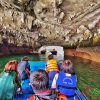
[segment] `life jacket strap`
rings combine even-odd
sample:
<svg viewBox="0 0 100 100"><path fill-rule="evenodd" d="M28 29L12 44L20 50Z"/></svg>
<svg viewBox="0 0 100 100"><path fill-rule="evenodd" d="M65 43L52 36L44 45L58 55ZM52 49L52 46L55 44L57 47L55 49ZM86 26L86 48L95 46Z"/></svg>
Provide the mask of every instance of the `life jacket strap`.
<svg viewBox="0 0 100 100"><path fill-rule="evenodd" d="M67 95L66 94L67 98L71 98L77 95L76 94L76 93L72 95Z"/></svg>
<svg viewBox="0 0 100 100"><path fill-rule="evenodd" d="M59 85L58 84L58 89L61 88L71 89L76 90L78 88L74 87L70 87Z"/></svg>

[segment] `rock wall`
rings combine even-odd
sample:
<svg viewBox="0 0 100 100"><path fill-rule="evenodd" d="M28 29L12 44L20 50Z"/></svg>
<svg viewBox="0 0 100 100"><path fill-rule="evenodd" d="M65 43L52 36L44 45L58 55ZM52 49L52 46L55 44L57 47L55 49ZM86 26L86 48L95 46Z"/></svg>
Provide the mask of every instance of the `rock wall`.
<svg viewBox="0 0 100 100"><path fill-rule="evenodd" d="M8 43L9 44L13 44L17 46L23 46L24 44L28 46L35 47L33 48L39 47L43 45L61 45L67 48L71 48L75 47L76 48L90 46L100 46L100 1L98 0L71 0L0 0L0 44L3 44L3 40L6 39Z"/></svg>
<svg viewBox="0 0 100 100"><path fill-rule="evenodd" d="M65 55L68 56L78 57L86 59L93 61L98 62L100 63L100 47L89 47L85 48L79 48L75 50L76 49L66 49L65 51Z"/></svg>

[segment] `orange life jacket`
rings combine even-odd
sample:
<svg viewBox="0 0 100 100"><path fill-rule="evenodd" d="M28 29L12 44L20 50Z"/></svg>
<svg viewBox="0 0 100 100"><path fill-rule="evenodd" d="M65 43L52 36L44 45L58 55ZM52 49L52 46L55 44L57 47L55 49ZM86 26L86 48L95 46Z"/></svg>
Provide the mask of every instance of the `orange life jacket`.
<svg viewBox="0 0 100 100"><path fill-rule="evenodd" d="M68 100L66 96L64 94L60 93L57 95L59 95L58 98L58 100Z"/></svg>
<svg viewBox="0 0 100 100"><path fill-rule="evenodd" d="M26 100L35 100L34 95L33 95Z"/></svg>
<svg viewBox="0 0 100 100"><path fill-rule="evenodd" d="M54 59L50 60L48 60L46 68L47 73L49 71L59 71L58 65L56 60Z"/></svg>

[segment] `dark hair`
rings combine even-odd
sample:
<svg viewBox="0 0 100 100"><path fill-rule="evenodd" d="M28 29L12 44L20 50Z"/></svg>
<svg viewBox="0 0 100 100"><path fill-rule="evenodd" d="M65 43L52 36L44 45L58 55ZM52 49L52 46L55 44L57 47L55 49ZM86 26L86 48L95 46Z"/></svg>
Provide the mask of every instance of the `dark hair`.
<svg viewBox="0 0 100 100"><path fill-rule="evenodd" d="M62 65L61 70L67 73L68 73L72 74L73 72L73 63L69 60L65 60Z"/></svg>
<svg viewBox="0 0 100 100"><path fill-rule="evenodd" d="M24 56L22 59L22 61L28 61L29 59L29 57L28 56Z"/></svg>
<svg viewBox="0 0 100 100"><path fill-rule="evenodd" d="M48 83L49 79L48 81L48 75L45 70L40 70L42 69L36 71L32 73L31 72L30 78L30 82L32 86L33 90L35 93L38 92L43 91L48 89Z"/></svg>
<svg viewBox="0 0 100 100"><path fill-rule="evenodd" d="M52 54L48 56L49 61L50 60L53 59L53 55Z"/></svg>

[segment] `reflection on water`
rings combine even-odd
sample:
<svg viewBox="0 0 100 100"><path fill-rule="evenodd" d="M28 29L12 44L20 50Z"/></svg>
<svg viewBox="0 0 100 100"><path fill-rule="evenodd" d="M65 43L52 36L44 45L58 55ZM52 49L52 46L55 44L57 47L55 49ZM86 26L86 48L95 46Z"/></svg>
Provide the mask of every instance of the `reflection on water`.
<svg viewBox="0 0 100 100"><path fill-rule="evenodd" d="M46 55L45 54L41 54L40 56L39 54L39 60L44 61L46 61Z"/></svg>

